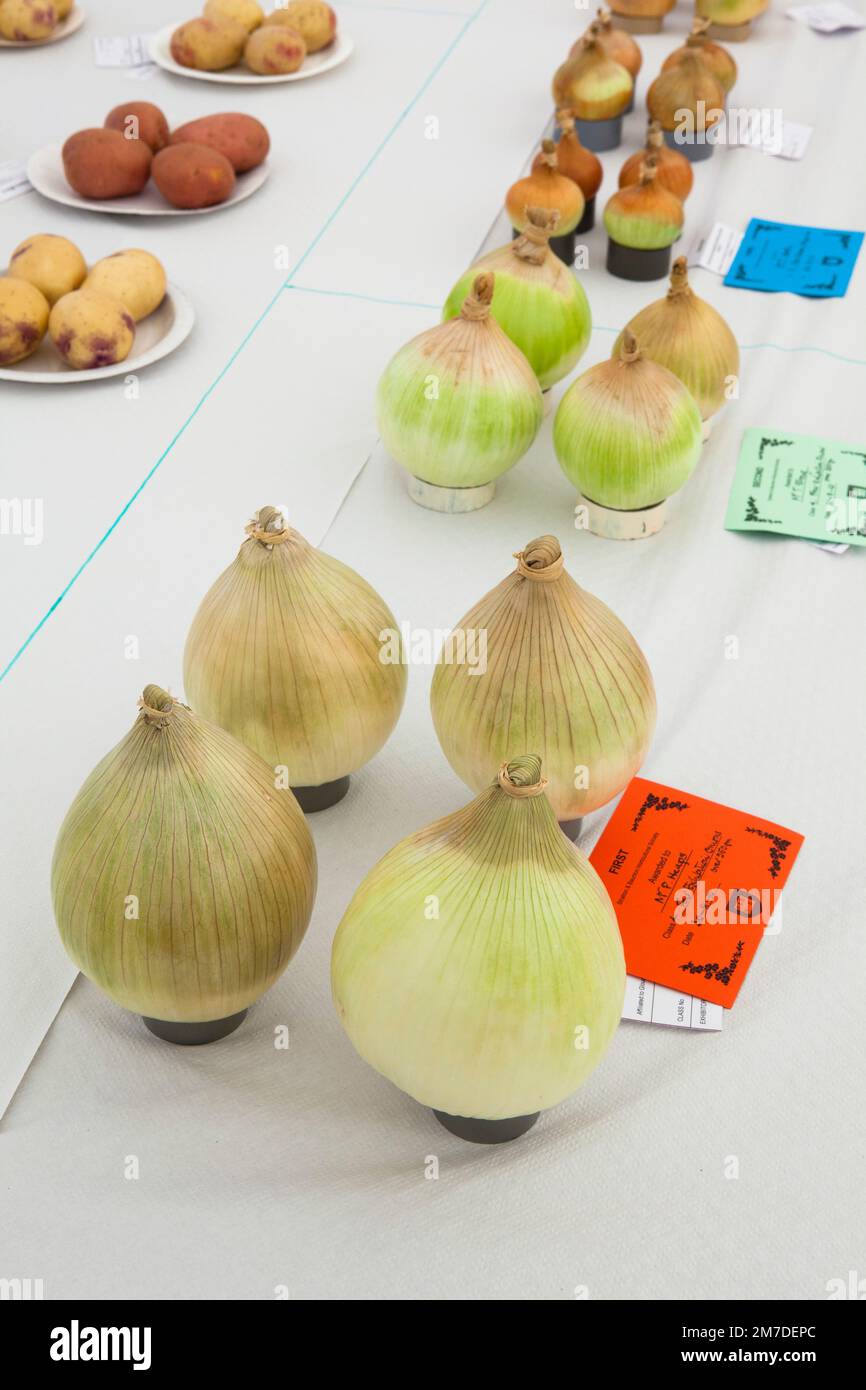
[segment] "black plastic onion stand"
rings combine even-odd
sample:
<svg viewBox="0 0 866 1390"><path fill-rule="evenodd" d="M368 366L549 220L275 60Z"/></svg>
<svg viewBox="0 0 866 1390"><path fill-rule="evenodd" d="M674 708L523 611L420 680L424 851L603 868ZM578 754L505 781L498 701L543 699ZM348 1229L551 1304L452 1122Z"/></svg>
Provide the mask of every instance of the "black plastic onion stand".
<svg viewBox="0 0 866 1390"><path fill-rule="evenodd" d="M567 838L573 841L577 840L581 833L583 822L583 817L559 822L560 828Z"/></svg>
<svg viewBox="0 0 866 1390"><path fill-rule="evenodd" d="M595 210L596 198L595 195L586 201L584 211L580 221L575 230L575 235L591 231L595 224Z"/></svg>
<svg viewBox="0 0 866 1390"><path fill-rule="evenodd" d="M669 148L682 154L691 162L700 162L710 158L716 149L716 144L707 142L706 138L700 140L693 138L682 141L677 141L675 132L665 130L663 134L665 143Z"/></svg>
<svg viewBox="0 0 866 1390"><path fill-rule="evenodd" d="M608 272L617 277L632 281L650 281L664 278L669 274L671 259L671 246L648 250L625 246L609 238L606 264Z"/></svg>
<svg viewBox="0 0 866 1390"><path fill-rule="evenodd" d="M239 1026L246 1016L247 1010L245 1009L233 1015L219 1019L201 1022L178 1022L161 1020L142 1016L142 1020L150 1032L164 1041L183 1046L196 1046L211 1043L227 1036Z"/></svg>
<svg viewBox="0 0 866 1390"><path fill-rule="evenodd" d="M347 775L330 782L323 783L317 786L306 786L292 787L293 792L303 811L308 814L327 809L341 801L348 792L351 778Z"/></svg>
<svg viewBox="0 0 866 1390"><path fill-rule="evenodd" d="M618 115L598 120L575 119L575 129L583 146L596 154L617 148L621 144L622 136L623 112Z"/></svg>
<svg viewBox="0 0 866 1390"><path fill-rule="evenodd" d="M477 1119L469 1117L455 1116L433 1109L433 1114L442 1126L452 1134L469 1142L484 1144L497 1144L511 1141L524 1135L538 1120L540 1112L498 1120Z"/></svg>

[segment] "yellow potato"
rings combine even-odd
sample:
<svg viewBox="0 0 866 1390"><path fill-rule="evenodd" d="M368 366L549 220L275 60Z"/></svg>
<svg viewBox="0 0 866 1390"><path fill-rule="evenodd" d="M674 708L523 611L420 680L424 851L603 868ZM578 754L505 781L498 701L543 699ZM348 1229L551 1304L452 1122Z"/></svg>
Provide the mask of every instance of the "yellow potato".
<svg viewBox="0 0 866 1390"><path fill-rule="evenodd" d="M217 20L230 20L242 25L248 34L259 27L265 19L264 12L256 0L206 0L203 13L206 18Z"/></svg>
<svg viewBox="0 0 866 1390"><path fill-rule="evenodd" d="M49 319L49 305L43 294L33 285L22 279L5 276L0 278L0 365L5 366L23 359L35 352L44 336Z"/></svg>
<svg viewBox="0 0 866 1390"><path fill-rule="evenodd" d="M247 29L233 21L202 18L193 19L179 26L172 34L170 45L171 54L175 61L182 66L205 71L220 71L235 65L240 61L247 35Z"/></svg>
<svg viewBox="0 0 866 1390"><path fill-rule="evenodd" d="M273 75L291 73L300 69L306 55L306 47L300 34L287 26L262 27L251 34L244 49L244 61L251 71L264 75Z"/></svg>
<svg viewBox="0 0 866 1390"><path fill-rule="evenodd" d="M51 306L64 295L78 288L82 283L87 273L86 263L79 249L67 238L53 234L38 234L26 239L14 250L9 262L8 275L28 282L40 290Z"/></svg>
<svg viewBox="0 0 866 1390"><path fill-rule="evenodd" d="M58 23L66 19L73 7L75 0L50 0L55 11Z"/></svg>
<svg viewBox="0 0 866 1390"><path fill-rule="evenodd" d="M308 54L316 52L330 45L335 40L337 29L337 20L333 9L323 0L290 0L287 4L279 6L264 21L266 25L285 25L299 32L304 40Z"/></svg>
<svg viewBox="0 0 866 1390"><path fill-rule="evenodd" d="M166 275L161 262L148 251L136 248L118 251L94 264L82 287L87 291L94 290L111 296L121 301L136 323L153 312L163 300L166 289Z"/></svg>
<svg viewBox="0 0 866 1390"><path fill-rule="evenodd" d="M64 296L52 308L48 324L50 336L62 358L74 369L92 369L123 361L128 355L134 341L135 327L133 318L122 302L114 297L97 291L81 289Z"/></svg>
<svg viewBox="0 0 866 1390"><path fill-rule="evenodd" d="M0 37L13 41L26 41L41 40L50 36L57 23L56 11L50 0L3 0L0 4Z"/></svg>

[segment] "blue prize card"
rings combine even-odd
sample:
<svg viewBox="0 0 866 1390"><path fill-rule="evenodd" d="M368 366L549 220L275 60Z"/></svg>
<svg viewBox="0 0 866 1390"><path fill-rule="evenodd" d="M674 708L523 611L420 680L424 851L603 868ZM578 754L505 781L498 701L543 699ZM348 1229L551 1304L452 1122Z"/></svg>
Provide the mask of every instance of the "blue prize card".
<svg viewBox="0 0 866 1390"><path fill-rule="evenodd" d="M841 297L845 294L864 236L862 232L797 226L753 218L748 225L734 260L724 280L726 286L773 292L787 291L811 297Z"/></svg>

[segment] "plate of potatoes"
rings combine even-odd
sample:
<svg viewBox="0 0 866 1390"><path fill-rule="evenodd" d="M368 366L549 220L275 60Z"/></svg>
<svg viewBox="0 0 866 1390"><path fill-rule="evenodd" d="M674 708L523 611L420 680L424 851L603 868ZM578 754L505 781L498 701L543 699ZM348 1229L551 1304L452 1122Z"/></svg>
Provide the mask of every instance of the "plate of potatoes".
<svg viewBox="0 0 866 1390"><path fill-rule="evenodd" d="M271 145L265 125L250 115L234 112L210 114L170 130L165 114L153 103L130 100L112 109L101 126L75 132L60 146L46 146L31 157L27 172L31 184L41 195L68 206L104 212L140 215L175 215L207 212L238 203L259 189L269 174L265 161Z"/></svg>
<svg viewBox="0 0 866 1390"><path fill-rule="evenodd" d="M255 84L295 81L325 73L347 60L354 48L354 41L340 29L334 9L323 0L282 0L267 14L257 0L206 0L202 14L178 24L171 24L151 38L150 50L153 61L169 72L206 81Z"/></svg>
<svg viewBox="0 0 866 1390"><path fill-rule="evenodd" d="M0 0L0 48L26 49L56 42L76 32L84 24L85 14L72 0Z"/></svg>
<svg viewBox="0 0 866 1390"><path fill-rule="evenodd" d="M63 236L40 232L24 239L12 252L6 271L0 277L0 380L50 384L91 381L135 372L168 355L184 341L193 326L194 312L188 298L168 280L159 259L143 248L123 248L88 265L77 245Z"/></svg>

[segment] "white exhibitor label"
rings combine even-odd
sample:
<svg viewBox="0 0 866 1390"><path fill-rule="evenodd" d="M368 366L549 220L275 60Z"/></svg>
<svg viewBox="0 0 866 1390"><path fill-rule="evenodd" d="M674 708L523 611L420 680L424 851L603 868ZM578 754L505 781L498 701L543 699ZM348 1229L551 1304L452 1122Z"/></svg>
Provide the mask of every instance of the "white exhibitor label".
<svg viewBox="0 0 866 1390"><path fill-rule="evenodd" d="M625 997L621 1016L623 1020L645 1022L660 1025L710 1031L722 1031L724 1010L722 1006L686 994L682 994L670 988L629 975L626 980Z"/></svg>

